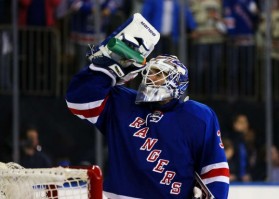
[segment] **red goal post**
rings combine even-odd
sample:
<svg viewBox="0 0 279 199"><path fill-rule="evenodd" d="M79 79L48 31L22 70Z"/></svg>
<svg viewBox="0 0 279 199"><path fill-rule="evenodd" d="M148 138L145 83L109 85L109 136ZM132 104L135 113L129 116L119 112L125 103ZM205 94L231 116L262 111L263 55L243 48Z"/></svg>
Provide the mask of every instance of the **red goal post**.
<svg viewBox="0 0 279 199"><path fill-rule="evenodd" d="M43 199L77 199L75 198L84 199L102 199L102 193L103 189L102 184L103 182L101 169L97 166L75 167L66 168L62 167L42 169L26 169L15 163L0 163L0 199Z"/></svg>

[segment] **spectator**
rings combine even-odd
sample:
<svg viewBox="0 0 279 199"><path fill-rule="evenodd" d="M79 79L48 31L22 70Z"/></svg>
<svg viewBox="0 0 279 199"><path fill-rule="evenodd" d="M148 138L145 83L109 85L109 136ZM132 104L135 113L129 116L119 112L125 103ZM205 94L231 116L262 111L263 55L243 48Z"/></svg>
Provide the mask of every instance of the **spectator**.
<svg viewBox="0 0 279 199"><path fill-rule="evenodd" d="M279 155L278 146L274 145L272 145L269 151L269 152L271 155L271 165L272 167L270 176L267 176L267 161L266 146L262 146L259 151L259 157L257 160L257 166L255 170L255 177L252 179L255 181L266 181L279 183Z"/></svg>
<svg viewBox="0 0 279 199"><path fill-rule="evenodd" d="M198 93L201 94L205 92L209 94L217 94L218 88L220 88L220 84L222 75L221 73L222 69L221 64L222 64L224 35L226 32L226 28L222 18L222 8L220 0L199 0L192 2L191 8L193 12L195 20L197 23L197 27L192 33L194 58L192 66L193 76L196 81L193 86L197 89L193 89Z"/></svg>
<svg viewBox="0 0 279 199"><path fill-rule="evenodd" d="M177 52L178 43L180 28L180 6L178 0L145 0L142 7L142 15L159 31L161 35L160 40L156 46L154 52L155 55L164 53L171 54L176 54ZM196 27L196 23L188 7L185 7L185 23L188 31L193 31Z"/></svg>
<svg viewBox="0 0 279 199"><path fill-rule="evenodd" d="M234 128L237 132L241 132L243 135L244 140L247 148L248 153L249 161L250 166L254 165L255 160L253 160L256 156L256 146L257 144L256 139L255 130L251 127L250 122L247 115L242 113L241 113L236 116L236 121L234 127Z"/></svg>
<svg viewBox="0 0 279 199"><path fill-rule="evenodd" d="M270 181L273 182L279 182L279 151L277 147L278 146L273 145L270 152L271 152L272 166L273 167L272 170L271 177Z"/></svg>
<svg viewBox="0 0 279 199"><path fill-rule="evenodd" d="M227 59L228 87L229 95L231 98L233 100L240 95L252 95L254 91L254 72L255 62L254 58L255 52L255 35L257 27L258 11L257 3L253 0L224 0L223 5L224 17L228 33L228 47L227 45L228 52L226 52L228 57Z"/></svg>
<svg viewBox="0 0 279 199"><path fill-rule="evenodd" d="M59 5L60 1L61 0L19 0L19 15L18 13L19 21L19 25L41 26L53 26L55 23L55 10L58 5Z"/></svg>
<svg viewBox="0 0 279 199"><path fill-rule="evenodd" d="M23 135L23 137L21 141L21 146L20 165L21 165L26 168L48 168L52 166L52 163L50 159L42 150L42 148L39 142L39 133L37 129L33 127L28 127L30 128L27 128Z"/></svg>
<svg viewBox="0 0 279 199"><path fill-rule="evenodd" d="M20 41L19 49L20 81L19 85L21 90L26 90L34 92L36 90L42 92L49 91L54 93L55 85L53 80L54 76L54 71L56 71L57 57L57 43L56 36L57 36L53 30L56 24L56 19L55 15L56 9L60 2L60 0L18 0L18 20L19 26L24 27L19 29L19 43Z"/></svg>
<svg viewBox="0 0 279 199"><path fill-rule="evenodd" d="M69 0L70 9L71 15L71 30L70 36L72 41L74 45L74 53L76 57L75 65L77 66L77 70L79 70L85 66L87 62L85 56L88 49L88 44L92 44L94 45L98 43L104 39L106 35L108 20L109 16L117 11L122 5L122 0L112 0L100 1L102 2L100 6L101 9L100 14L101 14L100 19L100 26L101 24L100 30L97 30L97 24L95 24L96 20L94 16L95 11L97 6L93 4L91 0Z"/></svg>
<svg viewBox="0 0 279 199"><path fill-rule="evenodd" d="M247 147L245 140L245 136L246 130L249 126L248 125L247 116L243 114L237 114L233 119L232 126L232 130L226 136L225 134L226 139L230 139L233 145L234 149L234 154L231 158L231 164L233 164L235 168L235 177L235 181L239 181L246 182L251 181L250 169L249 164L249 155Z"/></svg>
<svg viewBox="0 0 279 199"><path fill-rule="evenodd" d="M11 1L9 0L0 0L0 26L3 26L0 30L0 89L7 90L11 89L12 85L11 68L11 56L12 50L11 37L11 33L7 27L6 29L6 26L11 25Z"/></svg>

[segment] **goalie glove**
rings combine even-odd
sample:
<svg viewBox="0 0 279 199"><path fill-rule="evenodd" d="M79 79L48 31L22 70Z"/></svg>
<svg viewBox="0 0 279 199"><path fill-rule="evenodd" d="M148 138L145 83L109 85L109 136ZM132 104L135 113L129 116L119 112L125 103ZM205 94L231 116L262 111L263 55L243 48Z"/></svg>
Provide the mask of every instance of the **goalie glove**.
<svg viewBox="0 0 279 199"><path fill-rule="evenodd" d="M141 71L144 65L139 64L135 65L133 60L118 59L118 61L115 61L106 51L106 49L99 49L90 59L93 64L90 65L89 68L94 71L98 71L104 73L110 77L111 77L112 81L112 87L116 84L123 84L128 81L129 81L137 76L138 72Z"/></svg>
<svg viewBox="0 0 279 199"><path fill-rule="evenodd" d="M145 57L147 57L153 50L155 46L158 42L160 38L160 34L143 16L139 13L135 13L134 15L125 22L119 27L101 43L97 46L102 47L107 47L107 45L111 38L116 38L121 40L137 51Z"/></svg>
<svg viewBox="0 0 279 199"><path fill-rule="evenodd" d="M153 51L154 47L159 40L160 36L159 32L140 14L136 13L122 25L100 44L98 46L94 46L91 50L87 55L89 59L94 65L89 66L93 70L104 72L109 75L113 80L113 85L117 84L122 84L136 77L138 73L144 68L145 64L146 57ZM115 40L122 45L116 50L110 45L113 40Z"/></svg>

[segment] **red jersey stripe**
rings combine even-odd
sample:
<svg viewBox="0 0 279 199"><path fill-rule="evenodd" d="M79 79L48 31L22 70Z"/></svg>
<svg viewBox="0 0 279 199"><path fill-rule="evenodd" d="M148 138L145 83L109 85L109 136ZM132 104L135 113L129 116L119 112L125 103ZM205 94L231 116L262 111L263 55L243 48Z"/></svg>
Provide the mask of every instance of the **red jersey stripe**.
<svg viewBox="0 0 279 199"><path fill-rule="evenodd" d="M203 179L215 177L220 176L224 176L228 177L230 176L229 169L227 168L216 168L218 169L213 169L209 171L208 172L201 175L202 180Z"/></svg>
<svg viewBox="0 0 279 199"><path fill-rule="evenodd" d="M70 108L69 109L73 114L77 115L81 115L85 117L86 118L90 118L95 117L100 115L104 108L107 100L108 99L108 95L101 104L100 106L90 109L85 110L81 110Z"/></svg>

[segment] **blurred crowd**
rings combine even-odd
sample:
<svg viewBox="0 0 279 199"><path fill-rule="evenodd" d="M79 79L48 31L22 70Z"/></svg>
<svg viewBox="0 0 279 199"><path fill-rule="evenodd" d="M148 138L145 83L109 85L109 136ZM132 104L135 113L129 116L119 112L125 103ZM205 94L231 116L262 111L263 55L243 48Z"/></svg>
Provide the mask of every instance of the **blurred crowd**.
<svg viewBox="0 0 279 199"><path fill-rule="evenodd" d="M255 96L261 87L258 82L263 81L261 75L263 68L258 69L259 62L263 60L266 40L266 14L265 1L255 0L189 0L180 5L182 1L174 0L139 0L135 1L127 0L47 0L18 0L18 22L20 29L19 39L21 43L19 51L20 64L24 65L22 73L27 70L29 65L52 65L50 67L56 64L66 66L59 71L52 68L43 69L51 73L44 76L50 81L52 73L62 72L69 76L71 76L86 64L87 60L85 56L89 49L87 44L94 45L100 42L135 12L139 12L161 33L161 38L152 54L166 53L178 54L181 41L181 34L187 35L186 50L186 64L189 68L192 81L189 88L191 92L201 96L205 95L209 96L228 95L232 101L240 96ZM11 8L12 1L0 0L0 11L0 41L1 55L0 72L1 77L0 89L6 89L11 88L11 61L12 46L11 41L11 30L4 27L11 24L12 15ZM273 71L278 72L279 49L278 40L279 36L278 13L279 0L273 0L271 7L271 52ZM42 31L55 29L55 38L49 34L43 38L39 35L34 34L35 27L46 28ZM278 78L272 77L274 88L279 88ZM26 48L35 49L36 54ZM186 28L181 30L182 25ZM32 71L37 69L33 66ZM28 29L23 27L33 27ZM44 49L39 48L44 45ZM52 87L48 85L44 87Z"/></svg>
<svg viewBox="0 0 279 199"><path fill-rule="evenodd" d="M225 151L226 155L230 168L230 182L242 182L261 181L265 181L267 176L266 175L266 150L264 140L265 138L261 137L258 131L252 127L250 120L247 114L243 113L238 113L233 116L231 123L231 129L227 132L223 132L223 143L225 147ZM279 154L278 148L274 144L268 153L271 153L272 159L273 172L271 177L270 182L278 182Z"/></svg>
<svg viewBox="0 0 279 199"><path fill-rule="evenodd" d="M242 95L255 95L259 86L255 88L261 79L260 75L261 71L257 69L258 62L263 58L266 36L265 1L255 0L190 0L182 6L179 0L139 0L135 1L127 0L103 0L99 1L89 0L51 0L47 1L41 0L34 1L30 0L18 0L18 22L21 27L44 27L57 29L59 36L59 42L60 64L75 65L69 75L74 73L85 65L87 61L85 55L89 49L87 44L94 45L100 42L135 12L140 12L161 34L161 38L152 54L166 53L178 55L181 39L181 34L185 34L187 39L185 48L187 49L185 57L190 57L186 61L190 71L190 76L194 83L190 84L190 90L196 94L213 96L218 94L229 95L232 100ZM11 69L4 63L11 62L12 47L11 42L11 31L5 31L5 27L0 33L1 54L0 73L1 77L0 88L11 88ZM278 39L279 35L278 14L278 0L273 0L271 14L271 35L272 39L271 54L274 71L278 71L279 50ZM33 35L25 37L21 34L19 36L25 43L21 45L20 52L29 50L24 49L25 45L40 52L34 58L32 52L26 52L29 61L22 59L27 65L34 64L40 65L43 59L45 64L56 55L44 58L44 54L49 51L38 50L41 43L36 46L33 40L39 41L40 39ZM0 26L11 25L11 1L0 0ZM50 51L56 50L58 44L48 35L44 42L49 44ZM272 84L278 89L279 84L274 75ZM185 29L181 30L183 24ZM49 66L54 64L49 62Z"/></svg>
<svg viewBox="0 0 279 199"><path fill-rule="evenodd" d="M187 54L188 58L187 63L190 73L190 91L200 94L208 93L212 95L222 93L233 99L239 95L255 94L255 85L258 80L255 71L256 61L263 51L266 39L266 29L267 21L264 12L265 6L264 1L256 0L189 0L187 5L180 6L181 1L175 0L70 0L18 0L18 23L20 27L40 27L53 28L58 31L61 38L60 42L61 50L61 64L70 64L75 67L69 72L69 77L87 64L86 53L89 49L88 44L92 45L97 44L109 35L121 24L135 12L139 12L161 33L161 39L152 54L157 54L161 53L178 54L181 32L187 36ZM257 136L257 129L252 128L247 114L239 113L232 118L231 125L231 130L223 133L223 141L231 172L230 182L266 181L266 153L264 144L261 137ZM4 27L11 25L11 13L12 0L0 0L0 90L12 87L11 70L10 66L13 47L11 40L11 30ZM34 126L24 130L24 134L21 138L21 165L28 168L48 167L60 165L66 166L72 163L66 158L56 161L51 160L43 151L39 142L38 131ZM271 12L271 32L272 42L271 51L272 65L277 73L279 66L279 0L273 0ZM272 154L273 173L271 181L279 182L279 154L278 147L274 144L268 153ZM29 50L27 56L30 60L26 63L40 65L42 61ZM43 55L51 53L52 49L40 49L34 41L30 47ZM279 86L277 75L274 71L273 76L273 84ZM53 46L58 45L47 36L46 42ZM185 30L181 31L181 20L184 16ZM52 57L50 56L43 61L50 66ZM90 164L89 160L83 159L80 164ZM32 35L27 40L33 41ZM185 11L181 17L181 10ZM220 86L220 81L225 87Z"/></svg>

